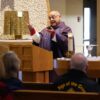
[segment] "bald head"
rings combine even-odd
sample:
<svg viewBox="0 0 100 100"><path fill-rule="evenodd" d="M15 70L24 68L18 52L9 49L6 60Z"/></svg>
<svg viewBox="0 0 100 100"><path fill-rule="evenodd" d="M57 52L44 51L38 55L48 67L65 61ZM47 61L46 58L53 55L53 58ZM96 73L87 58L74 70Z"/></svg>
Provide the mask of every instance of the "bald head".
<svg viewBox="0 0 100 100"><path fill-rule="evenodd" d="M81 53L77 53L73 55L71 59L71 69L75 69L80 70L86 73L88 65L88 62L85 56Z"/></svg>
<svg viewBox="0 0 100 100"><path fill-rule="evenodd" d="M51 26L56 26L60 23L61 19L61 14L57 11L51 11L49 14L49 18Z"/></svg>
<svg viewBox="0 0 100 100"><path fill-rule="evenodd" d="M56 11L52 11L48 14L51 15L56 15L61 16L60 12Z"/></svg>

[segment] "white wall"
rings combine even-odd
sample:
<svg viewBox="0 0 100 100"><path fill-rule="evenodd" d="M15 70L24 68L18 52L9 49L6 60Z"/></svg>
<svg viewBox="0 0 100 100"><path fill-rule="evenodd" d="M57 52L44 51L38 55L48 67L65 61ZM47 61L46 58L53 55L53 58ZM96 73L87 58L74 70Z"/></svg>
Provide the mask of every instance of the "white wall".
<svg viewBox="0 0 100 100"><path fill-rule="evenodd" d="M76 50L74 51L79 52L83 52L83 46L82 48L83 42L83 0L50 0L50 6L51 10L57 10L61 12L62 16L62 20L65 21L66 25L70 26L72 29L75 39L75 48ZM77 17L80 17L80 22L77 21Z"/></svg>

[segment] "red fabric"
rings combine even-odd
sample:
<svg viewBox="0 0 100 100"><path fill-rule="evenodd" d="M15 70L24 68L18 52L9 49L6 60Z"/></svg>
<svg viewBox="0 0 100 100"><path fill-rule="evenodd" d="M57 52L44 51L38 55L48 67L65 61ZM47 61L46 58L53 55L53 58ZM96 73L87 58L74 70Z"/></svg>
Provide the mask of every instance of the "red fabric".
<svg viewBox="0 0 100 100"><path fill-rule="evenodd" d="M53 38L55 34L55 33L54 29L47 29L47 31L51 34L51 38Z"/></svg>
<svg viewBox="0 0 100 100"><path fill-rule="evenodd" d="M6 86L7 85L2 82L0 82L0 89L4 89Z"/></svg>
<svg viewBox="0 0 100 100"><path fill-rule="evenodd" d="M7 84L5 84L2 82L0 82L0 100L13 100L13 96L12 95L8 89L6 85Z"/></svg>
<svg viewBox="0 0 100 100"><path fill-rule="evenodd" d="M30 25L28 25L30 31L30 35L34 35L36 32L34 28Z"/></svg>
<svg viewBox="0 0 100 100"><path fill-rule="evenodd" d="M13 100L13 98L12 94L8 94L6 95L0 96L0 100Z"/></svg>
<svg viewBox="0 0 100 100"><path fill-rule="evenodd" d="M51 38L53 38L55 34L55 32L52 32L51 34Z"/></svg>

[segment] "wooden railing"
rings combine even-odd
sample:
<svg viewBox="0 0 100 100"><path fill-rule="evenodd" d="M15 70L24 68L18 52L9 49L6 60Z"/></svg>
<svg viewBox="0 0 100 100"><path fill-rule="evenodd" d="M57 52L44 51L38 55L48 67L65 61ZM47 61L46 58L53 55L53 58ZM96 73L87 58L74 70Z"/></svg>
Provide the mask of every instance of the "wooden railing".
<svg viewBox="0 0 100 100"><path fill-rule="evenodd" d="M37 90L18 90L13 93L14 100L100 100L100 94L98 93L83 92L72 92L74 93L70 92L66 92L56 91L51 91Z"/></svg>
<svg viewBox="0 0 100 100"><path fill-rule="evenodd" d="M54 90L52 91L57 90L55 86L51 83L41 83L27 82L23 82L23 88L29 90Z"/></svg>

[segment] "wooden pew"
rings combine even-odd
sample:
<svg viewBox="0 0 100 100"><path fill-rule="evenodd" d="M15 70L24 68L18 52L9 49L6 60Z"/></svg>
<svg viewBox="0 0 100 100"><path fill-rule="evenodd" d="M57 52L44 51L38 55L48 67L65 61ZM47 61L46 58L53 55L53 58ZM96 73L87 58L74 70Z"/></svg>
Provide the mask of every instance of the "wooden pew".
<svg viewBox="0 0 100 100"><path fill-rule="evenodd" d="M51 83L41 83L27 82L23 82L23 88L29 90L57 90L55 86Z"/></svg>
<svg viewBox="0 0 100 100"><path fill-rule="evenodd" d="M100 94L99 93L95 93L83 92L75 92L71 93L73 92L69 92L55 91L49 91L35 90L18 90L13 93L14 100L100 100Z"/></svg>

